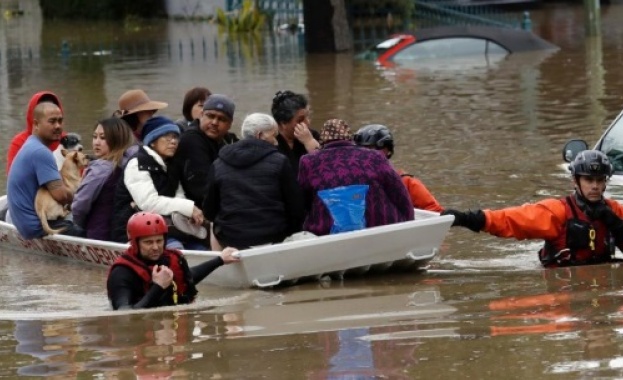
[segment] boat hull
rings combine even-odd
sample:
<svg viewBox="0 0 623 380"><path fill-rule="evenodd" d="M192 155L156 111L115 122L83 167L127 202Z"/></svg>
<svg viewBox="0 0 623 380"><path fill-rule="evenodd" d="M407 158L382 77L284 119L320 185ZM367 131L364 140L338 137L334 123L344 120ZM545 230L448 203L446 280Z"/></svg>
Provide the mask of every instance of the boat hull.
<svg viewBox="0 0 623 380"><path fill-rule="evenodd" d="M247 249L240 251L241 262L223 266L214 271L205 281L215 285L230 287L268 287L291 284L304 280L320 279L328 275L332 278L396 270L419 270L433 258L446 235L453 220L452 216L441 216L431 212L416 210L416 220L412 221L351 232ZM124 244L59 235L54 235L39 239L24 240L13 225L0 221L0 247L5 250L36 254L108 268L129 246ZM183 250L189 264L193 266L219 255L217 251L199 251ZM0 200L0 207L7 201L4 195Z"/></svg>

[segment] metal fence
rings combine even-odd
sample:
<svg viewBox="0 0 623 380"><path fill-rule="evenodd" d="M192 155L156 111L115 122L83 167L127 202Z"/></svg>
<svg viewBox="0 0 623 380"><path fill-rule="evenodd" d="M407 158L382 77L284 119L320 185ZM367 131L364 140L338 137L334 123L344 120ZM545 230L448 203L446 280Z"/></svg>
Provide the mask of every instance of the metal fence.
<svg viewBox="0 0 623 380"><path fill-rule="evenodd" d="M282 25L296 25L303 24L303 7L302 0L257 0L257 3L260 9L267 13L273 26L278 27ZM232 11L238 9L242 6L244 0L227 0L226 7L226 11Z"/></svg>

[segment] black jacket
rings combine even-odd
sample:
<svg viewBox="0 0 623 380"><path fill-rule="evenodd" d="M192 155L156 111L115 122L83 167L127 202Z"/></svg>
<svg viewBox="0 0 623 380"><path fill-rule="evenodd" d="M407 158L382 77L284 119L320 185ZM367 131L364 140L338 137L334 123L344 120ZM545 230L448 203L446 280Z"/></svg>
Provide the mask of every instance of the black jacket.
<svg viewBox="0 0 623 380"><path fill-rule="evenodd" d="M133 199L124 182L125 174L125 169L118 181L115 193L113 208L113 216L111 222L111 240L118 242L127 242L127 223L130 217L138 210L131 206ZM159 163L145 151L143 147L141 146L135 156L138 160L138 166L139 170L145 170L149 172L155 187L159 195L174 197L179 184L179 172L170 166L169 170L165 171Z"/></svg>
<svg viewBox="0 0 623 380"><path fill-rule="evenodd" d="M299 164L300 158L304 155L308 153L305 147L302 143L297 140L294 141L292 149L288 144L281 134L277 136L278 148L279 152L285 155L289 159L292 170L296 179L298 176ZM316 130L310 129L311 133L315 140L319 141L320 135Z"/></svg>
<svg viewBox="0 0 623 380"><path fill-rule="evenodd" d="M186 197L194 201L197 207L201 207L207 186L207 180L208 172L213 161L217 159L219 150L226 145L238 141L237 136L232 133L228 133L223 142L220 143L210 138L201 130L195 125L191 124L187 130L181 136L180 141L173 162L177 169L181 174L181 181Z"/></svg>
<svg viewBox="0 0 623 380"><path fill-rule="evenodd" d="M209 185L203 208L205 217L214 222L214 234L223 246L230 246L242 249L257 245L280 242L292 233L300 231L304 215L301 193L287 158L278 152L276 147L263 140L248 138L220 149L219 157L214 163L209 175Z"/></svg>
<svg viewBox="0 0 623 380"><path fill-rule="evenodd" d="M172 304L170 301L171 297L172 287L165 289L152 282L148 284L133 270L125 266L119 265L113 267L109 274L107 281L107 287L109 299L114 310L123 309L138 309L164 306L168 306ZM192 283L196 285L216 269L224 264L222 257L216 257L196 266L189 268L187 275L192 277ZM166 264L158 262L149 262L145 261L145 265Z"/></svg>

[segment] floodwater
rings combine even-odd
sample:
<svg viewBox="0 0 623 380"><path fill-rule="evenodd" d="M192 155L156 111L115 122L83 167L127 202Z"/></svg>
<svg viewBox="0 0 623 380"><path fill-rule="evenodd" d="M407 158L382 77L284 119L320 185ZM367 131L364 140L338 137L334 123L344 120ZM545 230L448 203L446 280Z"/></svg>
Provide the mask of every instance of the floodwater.
<svg viewBox="0 0 623 380"><path fill-rule="evenodd" d="M198 303L187 307L130 313L111 312L104 289L106 270L0 250L0 377L107 379L158 378L380 379L623 378L623 266L613 265L542 271L535 256L540 242L519 242L453 229L427 272L384 275L327 282L307 283L273 290L227 289L201 284ZM94 121L113 113L118 96L128 88L143 88L153 99L170 103L163 114L180 118L183 93L197 84L232 96L237 104L234 130L248 112L269 112L273 93L284 88L308 94L313 108L313 126L319 128L324 120L335 117L346 119L355 129L367 123L384 123L394 130L397 144L394 164L420 177L444 206L461 209L502 207L567 194L571 184L560 164L562 146L567 139L580 136L593 144L622 106L623 4L602 5L602 37L584 38L582 7L570 5L551 5L532 12L534 32L562 47L558 52L519 54L497 62L444 63L381 71L366 62L356 62L350 54L304 55L300 36L286 34L235 38L220 37L212 25L177 21L142 24L131 20L121 23L42 22L35 0L20 2L27 14L0 20L0 147L24 126L26 102L34 92L47 88L56 92L64 102L66 129L81 133L88 149Z"/></svg>

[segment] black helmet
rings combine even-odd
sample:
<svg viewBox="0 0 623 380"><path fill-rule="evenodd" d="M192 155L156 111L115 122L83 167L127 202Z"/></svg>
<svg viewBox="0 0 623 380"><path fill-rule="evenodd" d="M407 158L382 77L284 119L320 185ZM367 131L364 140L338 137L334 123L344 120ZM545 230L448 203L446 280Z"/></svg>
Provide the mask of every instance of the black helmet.
<svg viewBox="0 0 623 380"><path fill-rule="evenodd" d="M359 129L354 135L353 139L356 144L362 146L373 146L378 149L386 148L389 150L389 154L388 158L392 156L394 152L394 143L392 134L386 126L378 124L373 124L371 125L367 125Z"/></svg>
<svg viewBox="0 0 623 380"><path fill-rule="evenodd" d="M597 176L601 175L609 177L613 174L613 167L608 157L602 152L598 150L586 150L579 153L574 160L569 166L572 176Z"/></svg>

